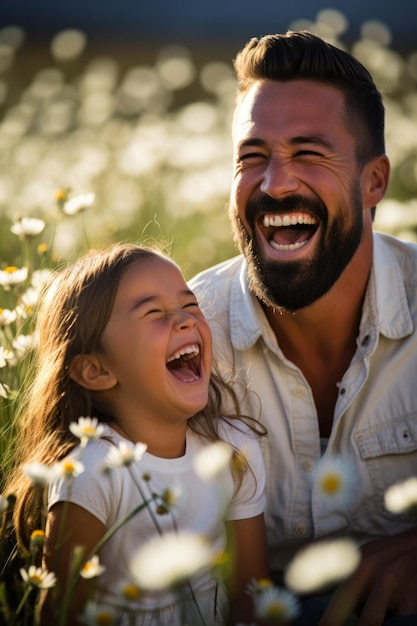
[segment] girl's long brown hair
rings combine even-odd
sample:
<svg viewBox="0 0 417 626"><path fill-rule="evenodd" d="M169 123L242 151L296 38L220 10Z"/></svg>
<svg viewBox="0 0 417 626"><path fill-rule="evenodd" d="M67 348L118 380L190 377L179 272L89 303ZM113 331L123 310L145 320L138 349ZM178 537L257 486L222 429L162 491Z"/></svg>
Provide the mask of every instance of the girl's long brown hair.
<svg viewBox="0 0 417 626"><path fill-rule="evenodd" d="M17 417L17 433L13 446L12 460L7 471L4 495L13 494L16 498L13 512L12 529L21 548L28 549L32 531L44 527L44 490L33 485L22 471L22 464L37 462L50 465L64 458L80 442L69 430L70 423L78 420L80 416L96 417L104 423L113 417L96 404L93 394L73 381L69 375L70 364L76 355L93 353L99 350L101 338L110 316L120 280L125 269L134 263L163 254L159 250L131 244L116 244L102 251L93 250L74 264L59 272L46 291L37 313L37 347L33 364ZM220 376L212 373L208 405L188 421L189 427L211 441L219 440L218 423L224 413L225 400L229 408L228 418L240 419L237 397L232 389ZM251 428L259 434L265 434L264 428L253 419Z"/></svg>

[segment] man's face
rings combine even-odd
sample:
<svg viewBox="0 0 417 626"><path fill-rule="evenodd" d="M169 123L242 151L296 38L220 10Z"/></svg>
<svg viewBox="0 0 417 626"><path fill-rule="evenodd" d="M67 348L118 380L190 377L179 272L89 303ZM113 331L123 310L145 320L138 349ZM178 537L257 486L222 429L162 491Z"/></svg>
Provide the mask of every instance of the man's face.
<svg viewBox="0 0 417 626"><path fill-rule="evenodd" d="M310 81L287 82L261 81L255 83L237 107L234 122L234 176L231 194L230 215L236 239L247 260L251 288L259 299L267 305L293 311L308 306L326 293L338 279L361 243L364 225L359 166L356 160L355 139L345 126L343 94L335 88Z"/></svg>

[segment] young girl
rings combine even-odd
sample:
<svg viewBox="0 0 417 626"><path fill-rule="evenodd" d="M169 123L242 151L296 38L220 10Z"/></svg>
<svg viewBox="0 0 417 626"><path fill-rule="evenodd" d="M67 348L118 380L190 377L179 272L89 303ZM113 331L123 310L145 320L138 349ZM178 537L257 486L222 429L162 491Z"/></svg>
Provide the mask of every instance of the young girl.
<svg viewBox="0 0 417 626"><path fill-rule="evenodd" d="M4 493L15 494L14 527L20 546L28 548L31 532L43 525L43 495L20 471L23 464L38 462L49 465L68 457L81 462L85 470L70 480L63 477L54 479L48 489L44 567L57 575L57 586L47 591L42 606L42 624L57 624L75 555L82 549L82 564L112 527L148 499L152 501L113 533L99 551L100 563L106 568L97 581L95 600L102 606L116 607L121 605L120 585L133 581L130 566L134 553L154 535L175 532L198 533L208 538L214 551L225 550L227 535L233 544L229 589L232 608L230 619L225 583L207 567L190 579L188 602L180 603L173 591L142 591L127 607L136 620L128 624L176 626L184 623L217 625L251 620L250 600L244 590L251 579L268 577L264 521L264 471L258 436L264 434L256 422L243 422L239 415L236 399L212 369L211 332L177 265L158 251L129 244L91 253L57 275L44 298L37 317L38 343L36 373L22 412L16 462ZM234 448L234 461L221 481L201 479L195 469L194 459L202 448L223 439ZM129 466L102 471L110 451L143 442L148 446L141 459ZM91 582L80 578L71 597L68 624L77 624L87 600ZM72 424L84 416L98 418L102 434L82 445ZM157 494L174 494L179 487L179 503L170 510L170 497L161 500ZM223 418L225 394L234 414Z"/></svg>

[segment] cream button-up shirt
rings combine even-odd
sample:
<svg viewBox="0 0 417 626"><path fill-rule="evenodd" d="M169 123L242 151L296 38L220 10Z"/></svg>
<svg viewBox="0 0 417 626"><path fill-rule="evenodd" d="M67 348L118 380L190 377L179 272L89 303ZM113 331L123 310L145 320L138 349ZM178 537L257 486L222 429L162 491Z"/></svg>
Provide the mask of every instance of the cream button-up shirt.
<svg viewBox="0 0 417 626"><path fill-rule="evenodd" d="M236 376L235 386L242 399L242 411L261 420L268 429L268 436L261 441L267 473L267 510L266 514L271 569L283 570L297 549L313 538L349 536L361 544L377 537L394 534L416 525L416 519L410 514L392 514L384 507L384 493L389 486L417 473L417 247L375 232L373 266L364 302L356 352L339 386L332 431L323 455L321 446L316 409L311 389L302 372L284 356L257 300L248 290L245 260L239 256L200 273L190 281L190 286L197 295L213 332L215 357L223 374ZM347 464L351 489L349 498L327 498L318 487L314 477L319 461L338 456Z"/></svg>

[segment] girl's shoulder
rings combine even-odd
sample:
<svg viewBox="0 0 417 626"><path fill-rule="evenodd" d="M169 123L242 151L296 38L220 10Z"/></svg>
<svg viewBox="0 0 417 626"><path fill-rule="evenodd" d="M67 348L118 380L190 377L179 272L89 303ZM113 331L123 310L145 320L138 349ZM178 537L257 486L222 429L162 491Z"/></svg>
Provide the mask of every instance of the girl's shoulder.
<svg viewBox="0 0 417 626"><path fill-rule="evenodd" d="M244 421L240 419L234 419L225 417L219 420L218 431L219 436L225 441L239 447L239 444L247 444L250 442L258 441L259 437L255 431Z"/></svg>

